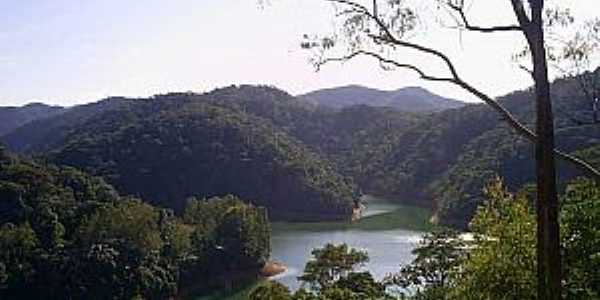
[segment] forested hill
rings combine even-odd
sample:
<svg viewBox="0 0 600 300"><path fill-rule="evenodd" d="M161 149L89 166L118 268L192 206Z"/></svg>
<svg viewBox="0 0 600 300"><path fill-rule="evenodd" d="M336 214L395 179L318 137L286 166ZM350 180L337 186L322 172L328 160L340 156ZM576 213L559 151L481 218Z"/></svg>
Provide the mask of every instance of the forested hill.
<svg viewBox="0 0 600 300"><path fill-rule="evenodd" d="M233 194L268 208L273 218L297 219L335 219L348 218L356 191L350 180L339 175L331 165L267 119L247 113L219 94L227 90L219 90L206 94L172 94L157 96L150 99L110 99L72 109L58 118L42 120L27 125L4 138L13 149L42 154L55 163L74 166L103 177L121 192L141 197L163 207L170 207L180 211L185 205L187 198L193 196L206 197ZM269 88L257 87L243 97L261 97L266 99L279 91ZM38 133L50 128L46 135Z"/></svg>
<svg viewBox="0 0 600 300"><path fill-rule="evenodd" d="M336 109L340 109L351 106L358 105L366 105L376 107L389 107L398 111L409 112L436 112L464 106L464 102L439 96L419 87L407 87L392 91L386 91L364 87L357 85L346 86L328 89L318 90L304 95L300 95L299 98L316 105Z"/></svg>
<svg viewBox="0 0 600 300"><path fill-rule="evenodd" d="M176 216L171 210L154 207L137 199L122 196L102 179L90 176L74 168L53 166L23 158L9 153L0 145L0 251L3 255L0 264L0 299L163 299L180 298L188 289L197 295L223 285L235 283L242 279L229 274L248 273L246 279L255 277L270 255L270 228L265 209L246 204L234 196L190 201L183 214Z"/></svg>
<svg viewBox="0 0 600 300"><path fill-rule="evenodd" d="M466 226L476 208L483 200L482 190L486 182L500 175L511 189L516 190L526 184L535 182L533 148L531 143L520 137L501 120L498 114L483 103L446 111L422 119L409 129L397 130L395 142L386 146L392 149L383 159L372 163L382 174L361 185L379 193L388 193L406 199L415 199L431 204L435 211L435 217L441 222L460 227ZM584 97L574 79L562 79L551 84L556 121L556 143L561 150L597 161L597 147L600 143L600 125L581 126L572 121L573 117L586 122L591 121L590 101ZM529 127L534 129L534 96L531 89L512 93L498 100ZM562 182L581 173L570 165L559 161L559 178Z"/></svg>
<svg viewBox="0 0 600 300"><path fill-rule="evenodd" d="M21 107L0 107L0 136L4 135L14 130L19 127L35 120L50 117L62 112L64 108L57 106L51 106L40 103L32 103Z"/></svg>
<svg viewBox="0 0 600 300"><path fill-rule="evenodd" d="M534 181L534 164L532 144L519 136L502 121L497 113L484 104L469 105L432 114L398 112L391 108L360 106L352 106L337 110L303 107L286 96L295 108L272 113L268 110L253 110L251 105L247 106L247 110L271 119L276 124L334 163L339 172L354 179L364 192L388 196L402 201L433 208L437 221L463 228L471 218L475 209L484 199L482 190L487 182L497 176L502 176L509 188L516 190ZM596 162L600 137L600 125L581 126L573 122L574 118L590 122L590 101L585 98L574 79L562 79L553 83L552 88L556 122L556 138L558 148ZM534 128L534 107L532 90L525 90L512 93L498 100L529 127ZM582 174L571 166L559 161L559 178L562 182Z"/></svg>
<svg viewBox="0 0 600 300"><path fill-rule="evenodd" d="M52 149L61 145L69 134L92 119L102 115L111 116L113 112L122 111L127 111L129 107L135 104L135 99L116 98L110 98L94 103L76 106L66 110L58 116L33 120L5 134L2 139L13 151L29 153L42 153L47 150Z"/></svg>
<svg viewBox="0 0 600 300"><path fill-rule="evenodd" d="M207 195L233 193L267 206L285 218L285 212L331 214L347 213L355 190L351 182L355 182L362 191L432 208L437 221L463 228L483 199L482 189L487 181L498 175L514 190L534 181L532 145L509 129L496 113L484 104L472 104L435 113L403 112L393 108L357 105L336 109L315 105L277 89L264 86L233 86L202 94L168 94L146 99L115 98L71 109L61 116L32 122L3 137L12 149L24 152L45 154L57 162L76 165L106 178L120 189L172 207L181 207L188 194ZM590 120L590 105L572 78L553 82L552 89L556 120L557 143L562 150L598 161L600 138L600 125L578 126L571 119ZM517 117L533 129L534 112L532 91L526 90L512 93L498 99ZM560 162L560 179L569 179L581 173Z"/></svg>

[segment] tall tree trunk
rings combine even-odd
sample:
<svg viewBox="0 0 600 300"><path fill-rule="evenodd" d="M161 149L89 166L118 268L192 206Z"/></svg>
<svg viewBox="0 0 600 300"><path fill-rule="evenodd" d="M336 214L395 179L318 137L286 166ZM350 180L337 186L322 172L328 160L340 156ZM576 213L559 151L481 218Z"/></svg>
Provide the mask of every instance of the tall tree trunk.
<svg viewBox="0 0 600 300"><path fill-rule="evenodd" d="M542 19L543 5L543 0L534 0L530 2L532 9L532 22L527 35L531 50L534 69L533 74L535 84L537 117L536 124L537 141L535 150L536 156L537 198L536 208L537 218L537 261L538 283L538 299L543 300L561 299L561 264L560 241L558 217L559 207L556 180L556 171L554 155L554 120L550 92L550 88Z"/></svg>

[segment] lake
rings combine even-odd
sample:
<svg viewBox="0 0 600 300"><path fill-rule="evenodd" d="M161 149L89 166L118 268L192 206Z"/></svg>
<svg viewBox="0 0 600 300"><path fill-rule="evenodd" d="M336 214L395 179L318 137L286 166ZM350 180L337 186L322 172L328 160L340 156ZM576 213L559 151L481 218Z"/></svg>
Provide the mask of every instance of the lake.
<svg viewBox="0 0 600 300"><path fill-rule="evenodd" d="M418 243L424 230L428 229L427 219L429 214L422 209L395 204L388 201L366 195L367 208L362 219L355 223L337 222L307 223L272 223L272 259L283 263L288 267L288 271L273 278L294 290L300 287L300 283L297 278L301 273L306 263L310 259L312 249L331 243L337 244L345 243L352 247L368 251L370 261L363 267L370 271L378 279L382 279L387 275L398 271L401 265L410 263L413 258L411 252Z"/></svg>
<svg viewBox="0 0 600 300"><path fill-rule="evenodd" d="M423 233L431 228L428 221L430 215L426 209L393 203L384 199L368 196L364 196L368 206L361 219L355 223L343 222L291 223L280 222L272 224L272 260L282 262L288 267L288 271L272 278L295 290L301 286L297 279L311 255L312 249L323 246L327 243L345 243L350 246L368 251L370 261L363 267L369 270L377 279L381 279L388 274L397 272L402 264L408 264L413 258L411 252L417 245ZM251 286L230 295L216 295L212 297L203 297L202 300L229 300L246 299L245 295L253 288Z"/></svg>

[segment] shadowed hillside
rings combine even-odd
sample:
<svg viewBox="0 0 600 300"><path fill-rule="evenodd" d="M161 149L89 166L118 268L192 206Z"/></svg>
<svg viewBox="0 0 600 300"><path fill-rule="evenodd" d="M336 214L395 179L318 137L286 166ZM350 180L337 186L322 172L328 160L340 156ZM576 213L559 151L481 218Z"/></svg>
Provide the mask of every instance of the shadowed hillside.
<svg viewBox="0 0 600 300"><path fill-rule="evenodd" d="M431 208L440 222L464 228L476 207L483 202L482 187L495 176L504 177L509 188L517 189L534 180L532 146L509 129L494 111L484 104L474 104L435 113L403 112L393 108L356 105L336 109L314 105L274 88L263 86L231 86L200 95L187 93L162 95L149 99L132 99L116 98L73 108L59 117L30 122L2 139L14 150L40 154L53 150L49 157L57 162L76 165L105 178L127 193L140 194L156 203L177 208L183 205L187 196L196 193L208 196L231 192L271 208L271 213L290 219L322 214L335 218L347 214L355 192L353 182L365 193L395 198L402 202ZM577 126L571 120L573 116L587 116L590 107L572 79L562 79L553 84L558 146L568 152L593 153L600 140L600 128L596 126ZM533 104L531 90L513 92L499 99L515 116L529 126L533 127ZM340 91L362 90L356 97L380 97L384 92L348 86ZM572 178L580 173L568 165L560 163L560 180ZM414 96L412 100L421 103L421 98Z"/></svg>
<svg viewBox="0 0 600 300"><path fill-rule="evenodd" d="M332 166L295 139L272 124L269 120L245 113L243 109L232 107L220 90L205 95L187 94L170 94L147 99L110 99L74 108L59 118L44 120L21 128L5 139L13 149L46 155L52 162L79 167L93 174L102 176L124 193L142 197L155 204L180 210L184 207L188 197L195 196L207 197L234 194L268 208L274 218L309 220L314 219L344 219L349 218L354 190L351 181L338 175ZM269 97L278 90L257 87L254 94L245 94L240 97ZM39 129L53 129L53 135L41 135Z"/></svg>
<svg viewBox="0 0 600 300"><path fill-rule="evenodd" d="M464 106L464 102L439 96L419 87L407 87L392 91L386 91L369 88L357 85L351 85L342 87L320 90L299 96L299 98L316 105L336 109L340 109L355 105L367 105L377 107L390 107L398 111L409 112L436 112Z"/></svg>
<svg viewBox="0 0 600 300"><path fill-rule="evenodd" d="M64 108L57 106L51 106L40 103L33 103L20 107L0 107L0 136L4 135L30 122L40 119L51 117L64 111Z"/></svg>

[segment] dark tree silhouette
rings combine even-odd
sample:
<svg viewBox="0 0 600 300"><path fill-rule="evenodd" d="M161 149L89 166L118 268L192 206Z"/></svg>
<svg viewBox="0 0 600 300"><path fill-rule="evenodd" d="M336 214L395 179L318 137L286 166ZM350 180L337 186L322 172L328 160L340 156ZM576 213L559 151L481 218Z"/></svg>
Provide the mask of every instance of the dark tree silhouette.
<svg viewBox="0 0 600 300"><path fill-rule="evenodd" d="M534 83L536 114L537 118L535 130L529 128L518 120L504 107L494 99L464 80L450 57L438 49L410 41L410 33L417 30L419 23L416 9L411 8L404 0L386 1L377 1L323 0L335 4L337 11L336 17L343 19L336 34L322 37L306 35L301 47L314 50L317 55L313 62L318 69L326 63L346 61L359 56L374 57L384 69L408 69L418 73L423 80L451 83L473 94L496 110L517 133L535 143L537 190L536 212L537 216L537 242L538 294L539 299L561 299L561 260L558 216L559 206L557 192L555 156L570 162L596 179L600 179L600 172L584 161L556 149L554 138L554 119L550 91L549 70L546 31L551 28L558 26L568 27L573 21L568 11L557 9L546 9L544 0L511 0L506 4L511 6L516 18L516 24L493 26L480 26L472 24L469 20L464 0L432 0L440 10L450 13L456 23L456 27L462 31L485 34L500 32L516 32L522 34L526 43L525 56L529 57L532 68L522 67L531 74ZM414 50L441 61L446 67L448 75L435 75L427 72L420 66L399 60L392 55L399 48ZM342 45L342 54L337 50Z"/></svg>

